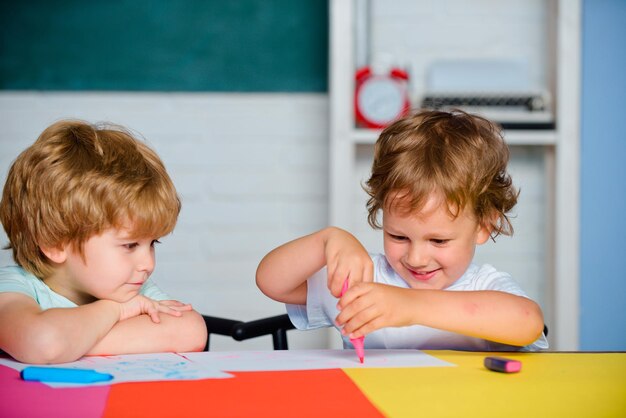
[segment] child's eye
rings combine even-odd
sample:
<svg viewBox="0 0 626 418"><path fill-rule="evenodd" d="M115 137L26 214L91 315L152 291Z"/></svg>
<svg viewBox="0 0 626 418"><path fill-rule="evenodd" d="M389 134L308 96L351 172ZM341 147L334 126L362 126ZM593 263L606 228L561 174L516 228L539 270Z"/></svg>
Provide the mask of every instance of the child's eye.
<svg viewBox="0 0 626 418"><path fill-rule="evenodd" d="M132 242L134 243L129 243L122 245L126 248L130 250L136 248L139 244L136 242Z"/></svg>
<svg viewBox="0 0 626 418"><path fill-rule="evenodd" d="M392 239L396 241L404 241L408 239L406 236L396 235L388 233L388 236Z"/></svg>
<svg viewBox="0 0 626 418"><path fill-rule="evenodd" d="M151 246L154 247L155 245L156 244L160 244L161 242L157 239L153 240L152 239Z"/></svg>
<svg viewBox="0 0 626 418"><path fill-rule="evenodd" d="M437 245L444 245L450 241L449 239L431 239L431 243L432 242Z"/></svg>

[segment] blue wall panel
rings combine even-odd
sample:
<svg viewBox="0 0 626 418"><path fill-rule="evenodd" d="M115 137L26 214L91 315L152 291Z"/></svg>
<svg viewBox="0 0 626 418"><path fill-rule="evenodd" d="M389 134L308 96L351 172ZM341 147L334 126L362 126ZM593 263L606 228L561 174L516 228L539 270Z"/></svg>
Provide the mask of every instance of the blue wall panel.
<svg viewBox="0 0 626 418"><path fill-rule="evenodd" d="M581 168L581 334L580 347L584 350L626 350L626 46L626 0L585 0L583 4L582 93Z"/></svg>

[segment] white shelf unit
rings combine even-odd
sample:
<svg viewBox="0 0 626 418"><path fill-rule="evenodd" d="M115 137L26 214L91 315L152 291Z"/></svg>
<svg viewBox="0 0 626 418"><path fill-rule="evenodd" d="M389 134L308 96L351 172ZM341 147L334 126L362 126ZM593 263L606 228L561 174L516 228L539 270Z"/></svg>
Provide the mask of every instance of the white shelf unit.
<svg viewBox="0 0 626 418"><path fill-rule="evenodd" d="M543 172L545 183L545 239L541 251L545 258L545 292L544 311L550 331L551 350L577 350L579 342L579 130L580 76L580 38L581 0L545 0L547 35L549 44L545 58L548 71L546 84L554 100L555 130L513 130L504 132L505 138L512 149L540 149L543 155ZM355 49L357 34L363 37L363 31L356 19L358 0L330 0L330 128L329 223L353 231L364 223L358 217L365 217L365 203L356 192L363 177L358 174L380 131L355 128L353 106L354 98ZM362 207L361 214L356 213L355 207ZM514 2L519 8L524 2Z"/></svg>

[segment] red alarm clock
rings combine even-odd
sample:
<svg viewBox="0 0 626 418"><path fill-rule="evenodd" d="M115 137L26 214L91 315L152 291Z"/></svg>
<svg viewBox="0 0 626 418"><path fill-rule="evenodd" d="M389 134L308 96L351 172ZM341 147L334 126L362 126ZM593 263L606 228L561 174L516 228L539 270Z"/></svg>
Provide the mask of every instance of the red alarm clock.
<svg viewBox="0 0 626 418"><path fill-rule="evenodd" d="M388 74L374 74L369 67L363 67L356 72L355 105L356 122L361 126L379 129L408 114L410 107L410 102L408 88L408 75L406 71L396 68L391 69Z"/></svg>

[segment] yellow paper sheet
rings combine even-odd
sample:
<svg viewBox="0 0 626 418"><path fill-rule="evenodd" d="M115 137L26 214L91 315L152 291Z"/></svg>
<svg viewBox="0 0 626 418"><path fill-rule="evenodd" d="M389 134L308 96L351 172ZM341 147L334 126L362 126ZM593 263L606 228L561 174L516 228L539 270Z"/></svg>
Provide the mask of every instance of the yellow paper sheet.
<svg viewBox="0 0 626 418"><path fill-rule="evenodd" d="M345 371L375 405L386 415L392 417L560 417L626 417L626 355L622 353L469 353L446 351L425 351L429 354L457 365L457 367L371 370L351 369ZM522 371L514 374L497 373L483 367L483 358L488 355L497 355L522 361Z"/></svg>

